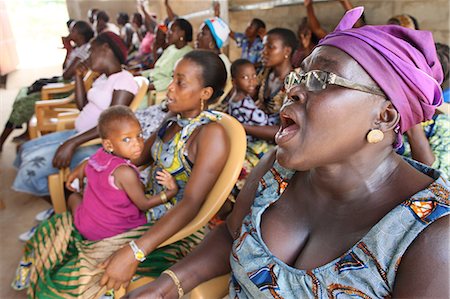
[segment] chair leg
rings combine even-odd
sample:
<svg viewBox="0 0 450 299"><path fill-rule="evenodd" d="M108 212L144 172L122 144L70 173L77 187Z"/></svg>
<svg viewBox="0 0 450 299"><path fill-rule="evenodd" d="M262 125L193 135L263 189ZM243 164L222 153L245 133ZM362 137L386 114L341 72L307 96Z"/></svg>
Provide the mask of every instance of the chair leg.
<svg viewBox="0 0 450 299"><path fill-rule="evenodd" d="M54 174L49 176L48 178L49 190L51 199L55 213L61 213L66 212L67 208L64 191L64 176L61 170L60 173Z"/></svg>

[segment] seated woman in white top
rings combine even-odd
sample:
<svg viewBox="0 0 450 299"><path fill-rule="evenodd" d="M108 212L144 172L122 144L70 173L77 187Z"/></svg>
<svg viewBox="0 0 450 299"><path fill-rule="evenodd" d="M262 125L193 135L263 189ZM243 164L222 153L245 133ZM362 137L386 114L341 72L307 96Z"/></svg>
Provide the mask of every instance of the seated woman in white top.
<svg viewBox="0 0 450 299"><path fill-rule="evenodd" d="M18 154L15 162L18 172L12 187L14 190L34 194L38 196L44 196L49 194L48 189L47 176L57 172L59 168L77 165L80 161L94 153L98 146L77 148L83 143L98 137L97 128L97 121L101 112L112 105L129 105L137 92L138 86L129 72L122 70L121 64L126 60L127 49L120 37L112 32L106 32L98 35L96 39L91 43L91 53L88 62L91 69L101 74L87 93L82 79L82 66L77 71L75 82L76 104L81 111L75 123L75 129L52 133L30 141L23 144Z"/></svg>

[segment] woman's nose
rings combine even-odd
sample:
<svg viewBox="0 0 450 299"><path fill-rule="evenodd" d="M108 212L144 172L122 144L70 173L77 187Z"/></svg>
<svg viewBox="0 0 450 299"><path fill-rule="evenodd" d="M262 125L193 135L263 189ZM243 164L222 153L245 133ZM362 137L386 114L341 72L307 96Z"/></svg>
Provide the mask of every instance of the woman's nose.
<svg viewBox="0 0 450 299"><path fill-rule="evenodd" d="M298 85L291 88L287 92L287 100L292 100L290 101L297 102L303 104L305 103L307 98L307 94L306 90L303 86L299 85Z"/></svg>

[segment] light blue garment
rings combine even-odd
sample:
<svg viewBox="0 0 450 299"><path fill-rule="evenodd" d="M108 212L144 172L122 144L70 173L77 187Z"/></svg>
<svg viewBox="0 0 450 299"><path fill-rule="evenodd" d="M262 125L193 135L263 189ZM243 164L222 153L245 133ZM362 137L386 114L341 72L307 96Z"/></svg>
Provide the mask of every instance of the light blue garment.
<svg viewBox="0 0 450 299"><path fill-rule="evenodd" d="M262 178L250 213L244 218L239 237L234 241L230 258L232 273L230 288L230 298L371 298L391 298L397 269L402 256L413 241L429 224L442 217L450 214L449 197L449 183L437 171L405 158L415 168L433 178L434 182L397 206L386 215L359 241L343 255L324 265L308 271L293 268L274 256L264 242L261 233L261 216L268 207L280 198L294 172L285 169L275 162L274 167Z"/></svg>
<svg viewBox="0 0 450 299"><path fill-rule="evenodd" d="M77 133L75 130L66 130L45 135L41 137L29 141L23 144L20 149L14 162L14 166L18 168L18 172L12 186L15 191L30 193L39 196L44 196L49 195L48 184L48 176L60 171L52 166L52 161L58 147L65 141ZM72 158L70 167L74 168L79 162L95 153L100 146L95 144L94 146L80 147L76 150Z"/></svg>

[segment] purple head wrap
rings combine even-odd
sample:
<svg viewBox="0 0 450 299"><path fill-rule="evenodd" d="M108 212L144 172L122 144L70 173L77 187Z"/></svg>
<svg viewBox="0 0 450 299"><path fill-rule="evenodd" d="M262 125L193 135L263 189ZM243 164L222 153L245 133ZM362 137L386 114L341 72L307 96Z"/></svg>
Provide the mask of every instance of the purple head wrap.
<svg viewBox="0 0 450 299"><path fill-rule="evenodd" d="M437 106L442 103L442 91L440 87L443 77L442 68L439 62L431 32L408 29L397 25L367 26L351 29L363 12L364 7L357 7L347 12L334 31L321 40L318 46L326 45L336 47L347 53L360 64L384 92L400 114L400 120L397 137L396 147L401 146L401 134L416 124L431 119Z"/></svg>

